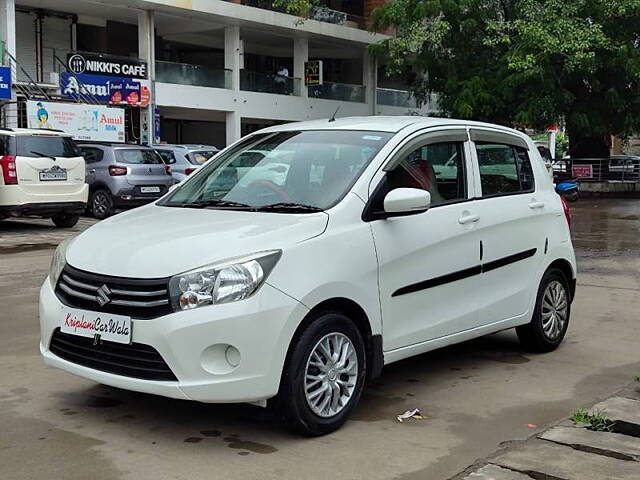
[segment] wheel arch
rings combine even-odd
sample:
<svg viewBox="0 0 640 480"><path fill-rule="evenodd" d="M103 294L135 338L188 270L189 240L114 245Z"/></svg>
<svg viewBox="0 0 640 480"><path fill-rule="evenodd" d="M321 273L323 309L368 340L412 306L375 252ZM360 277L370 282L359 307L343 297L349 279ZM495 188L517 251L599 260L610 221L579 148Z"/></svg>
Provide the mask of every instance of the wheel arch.
<svg viewBox="0 0 640 480"><path fill-rule="evenodd" d="M293 345L307 327L323 312L336 312L341 313L350 318L354 323L362 336L364 342L367 359L367 378L372 379L379 376L383 366L384 361L382 345L382 335L372 333L370 320L365 311L358 303L351 299L343 297L334 297L322 301L315 305L305 316L296 329L289 345L286 357L286 362L289 359Z"/></svg>
<svg viewBox="0 0 640 480"><path fill-rule="evenodd" d="M545 271L545 273L550 270L555 269L560 270L565 277L569 285L570 295L570 300L572 301L574 297L576 288L576 282L574 270L570 262L566 259L562 258L558 258L549 264L549 265Z"/></svg>

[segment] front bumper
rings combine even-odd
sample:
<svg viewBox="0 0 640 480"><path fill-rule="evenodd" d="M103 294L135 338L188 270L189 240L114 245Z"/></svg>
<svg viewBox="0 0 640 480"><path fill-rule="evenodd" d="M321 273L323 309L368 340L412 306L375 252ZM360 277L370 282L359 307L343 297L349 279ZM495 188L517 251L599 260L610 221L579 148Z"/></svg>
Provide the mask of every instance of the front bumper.
<svg viewBox="0 0 640 480"><path fill-rule="evenodd" d="M145 380L105 372L73 363L56 356L49 349L52 333L59 327L63 305L56 296L47 277L40 291L40 321L41 335L40 350L46 364L94 381L124 389L182 399L187 399L210 403L252 402L276 396L289 343L299 323L309 310L302 304L267 284L263 285L258 293L246 300L170 314L159 318L147 320L132 320L132 342L153 346L158 351L177 378L178 382ZM217 345L233 345L240 353L240 363L234 368L229 365Z"/></svg>

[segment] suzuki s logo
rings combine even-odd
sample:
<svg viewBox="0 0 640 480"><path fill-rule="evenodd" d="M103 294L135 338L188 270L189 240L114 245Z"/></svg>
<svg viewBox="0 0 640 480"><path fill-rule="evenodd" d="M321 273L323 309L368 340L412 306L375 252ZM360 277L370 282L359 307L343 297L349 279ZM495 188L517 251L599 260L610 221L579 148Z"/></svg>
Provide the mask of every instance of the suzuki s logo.
<svg viewBox="0 0 640 480"><path fill-rule="evenodd" d="M96 299L100 306L103 306L110 302L111 300L109 296L112 292L110 290L107 285L103 284L97 291L97 295Z"/></svg>

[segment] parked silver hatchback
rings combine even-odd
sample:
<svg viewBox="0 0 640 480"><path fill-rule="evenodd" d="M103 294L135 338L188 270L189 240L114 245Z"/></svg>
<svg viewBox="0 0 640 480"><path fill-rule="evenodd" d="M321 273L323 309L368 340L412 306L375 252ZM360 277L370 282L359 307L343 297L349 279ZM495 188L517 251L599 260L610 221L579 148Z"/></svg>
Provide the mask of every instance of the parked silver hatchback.
<svg viewBox="0 0 640 480"><path fill-rule="evenodd" d="M89 185L90 192L88 206L88 210L95 218L103 219L111 215L119 208L127 208L139 206L155 200L165 194L174 182L171 173L171 168L163 162L159 155L151 148L137 145L84 143L78 145L86 162L86 181Z"/></svg>

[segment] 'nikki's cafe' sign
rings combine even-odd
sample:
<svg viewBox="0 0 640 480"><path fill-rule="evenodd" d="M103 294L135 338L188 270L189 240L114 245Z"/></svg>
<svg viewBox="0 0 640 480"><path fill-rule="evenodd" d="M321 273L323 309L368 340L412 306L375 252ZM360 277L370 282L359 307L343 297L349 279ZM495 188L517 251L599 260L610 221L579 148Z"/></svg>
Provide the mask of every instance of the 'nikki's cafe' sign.
<svg viewBox="0 0 640 480"><path fill-rule="evenodd" d="M131 58L106 56L98 54L86 53L69 53L67 56L67 67L69 72L76 74L91 74L133 78L134 79L147 79L148 75L146 62Z"/></svg>

